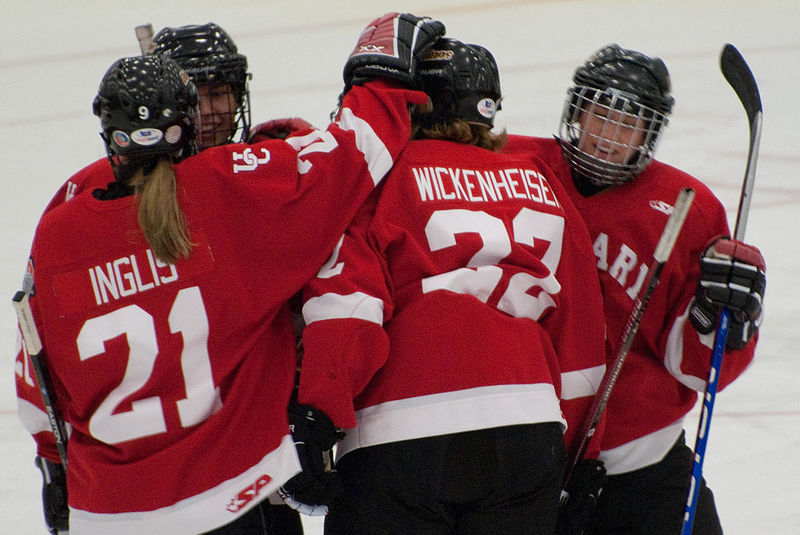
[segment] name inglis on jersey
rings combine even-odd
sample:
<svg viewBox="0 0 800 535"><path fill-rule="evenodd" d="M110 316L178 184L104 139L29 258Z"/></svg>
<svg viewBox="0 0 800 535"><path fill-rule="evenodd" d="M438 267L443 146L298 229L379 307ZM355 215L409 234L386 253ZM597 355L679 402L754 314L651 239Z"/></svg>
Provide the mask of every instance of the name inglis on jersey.
<svg viewBox="0 0 800 535"><path fill-rule="evenodd" d="M560 207L545 177L538 171L530 169L512 168L495 171L432 166L411 167L420 195L421 201L444 200L456 200L474 202L502 201L509 199L525 199L555 207Z"/></svg>
<svg viewBox="0 0 800 535"><path fill-rule="evenodd" d="M89 268L88 272L93 294L97 305L107 304L111 297L115 300L155 288L163 284L167 284L178 280L178 273L174 265L165 263L156 257L151 250L142 251L126 256Z"/></svg>

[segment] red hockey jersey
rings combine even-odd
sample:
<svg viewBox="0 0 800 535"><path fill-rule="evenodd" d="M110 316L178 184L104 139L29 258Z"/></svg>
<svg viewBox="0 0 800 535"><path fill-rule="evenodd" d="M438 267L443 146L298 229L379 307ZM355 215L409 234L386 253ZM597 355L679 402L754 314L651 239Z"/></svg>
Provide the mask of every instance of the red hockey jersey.
<svg viewBox="0 0 800 535"><path fill-rule="evenodd" d="M69 200L79 193L86 190L92 191L97 188L106 188L108 184L114 181L113 172L108 158L103 158L78 171L65 182L53 196L44 211L45 212ZM276 139L277 136L271 136L266 132L270 131L265 127L276 120L261 123L253 128L247 144L253 144L271 139ZM284 120L297 128L290 133L294 134L304 132L302 119L293 118ZM288 136L281 136L282 140ZM291 127L287 125L287 130Z"/></svg>
<svg viewBox="0 0 800 535"><path fill-rule="evenodd" d="M353 89L346 95L339 118L325 131L252 145L235 144L209 149L176 165L178 195L194 245L191 256L168 266L155 258L139 230L134 196L104 202L93 197L90 188L44 214L36 231L29 267L33 282L31 302L64 418L70 423L68 479L71 533L142 533L203 532L231 522L300 470L285 411L294 383L296 361L294 336L287 302L319 268L370 190L381 180L407 142L411 127L406 106L426 100L426 95L375 82ZM24 346L16 363L20 418L37 440L38 454L58 462ZM93 168L106 179L107 165L99 162Z"/></svg>
<svg viewBox="0 0 800 535"><path fill-rule="evenodd" d="M587 230L560 185L544 175L550 171L530 157L499 154L476 147L436 140L411 141L379 192L375 192L346 233L339 247L304 292L305 344L299 400L324 409L338 425L351 429L338 449L341 456L351 449L389 442L510 425L557 421L564 422L559 405L559 393L584 401L594 392L604 371L602 306L597 281L584 275L595 267Z"/></svg>
<svg viewBox="0 0 800 535"><path fill-rule="evenodd" d="M724 207L704 184L686 173L655 160L632 182L584 198L575 188L570 171L556 139L510 136L507 151L532 153L541 157L556 174L585 220L592 238L603 295L608 332L608 359L616 358L621 335L635 300L646 278L653 253L680 189L689 186L697 193L669 260L664 267L657 287L642 318L639 332L627 357L606 408L607 417L601 456L610 474L626 472L652 464L662 459L681 433L684 416L695 406L698 391L704 391L711 360L714 333L700 336L687 319L699 276L699 257L714 236L730 234ZM721 390L742 373L753 359L756 338L739 351L726 350L719 383Z"/></svg>

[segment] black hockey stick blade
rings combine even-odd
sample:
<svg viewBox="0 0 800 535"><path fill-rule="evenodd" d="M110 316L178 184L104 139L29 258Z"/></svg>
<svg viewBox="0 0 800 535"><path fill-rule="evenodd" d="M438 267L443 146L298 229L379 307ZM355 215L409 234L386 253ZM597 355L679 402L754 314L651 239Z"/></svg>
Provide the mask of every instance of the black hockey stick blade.
<svg viewBox="0 0 800 535"><path fill-rule="evenodd" d="M757 84L751 70L738 50L732 44L726 44L723 48L720 58L720 68L724 77L735 91L746 112L750 130L750 136L745 175L742 186L737 214L734 238L738 240L744 239L753 187L755 179L755 171L760 143L763 115L761 99Z"/></svg>
<svg viewBox="0 0 800 535"><path fill-rule="evenodd" d="M755 170L759 147L763 113L759 91L751 70L737 49L727 43L723 48L720 59L720 67L723 75L736 93L746 111L750 128L750 136L746 168L737 215L734 238L743 241L749 212L750 201L755 178ZM711 365L706 385L693 455L693 464L691 474L691 484L686 504L681 535L691 535L696 511L703 466L723 356L725 349L731 310L723 308L720 317L720 322L716 332Z"/></svg>
<svg viewBox="0 0 800 535"><path fill-rule="evenodd" d="M759 91L754 77L748 65L741 54L736 47L731 44L725 44L721 53L720 60L720 68L724 77L734 90L745 108L751 128L757 113L762 111L762 104Z"/></svg>

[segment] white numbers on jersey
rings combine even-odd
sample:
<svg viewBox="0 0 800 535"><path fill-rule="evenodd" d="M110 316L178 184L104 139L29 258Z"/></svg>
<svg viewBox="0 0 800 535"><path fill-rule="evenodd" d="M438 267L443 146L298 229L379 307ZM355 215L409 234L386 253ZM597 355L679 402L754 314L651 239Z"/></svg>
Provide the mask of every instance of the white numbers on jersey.
<svg viewBox="0 0 800 535"><path fill-rule="evenodd" d="M316 152L329 153L338 147L338 142L330 132L315 130L304 136L292 137L287 138L286 142L299 151L297 156L298 160L298 173L305 174L311 170L312 164L308 161L300 157Z"/></svg>
<svg viewBox="0 0 800 535"><path fill-rule="evenodd" d="M561 259L564 225L564 217L523 208L513 219L513 237L509 235L502 220L484 212L459 209L435 211L426 225L426 234L431 251L457 246L457 233L478 233L484 245L467 263L467 267L423 279L422 288L424 293L442 289L474 296L483 302L487 301L501 280L502 270L497 264L511 253L512 241L533 247L536 240L546 240L549 245L541 260L549 270L549 274L541 279L528 273L516 273L510 278L508 286L498 303L498 309L516 317L526 317L537 321L548 308L555 305L551 296L560 292L560 285L554 275ZM535 286L542 290L535 296L527 292Z"/></svg>
<svg viewBox="0 0 800 535"><path fill-rule="evenodd" d="M105 353L105 342L124 334L130 348L123 380L106 396L90 419L89 429L92 436L110 445L167 432L161 399L156 396L139 399L132 398L151 378L159 350L153 317L137 305L129 305L104 315L87 320L78 335L77 342L80 359L84 361ZM195 286L179 290L167 319L172 333L180 333L183 338L183 349L180 359L187 397L177 402L178 413L183 428L201 423L221 407L219 389L214 385L207 347L209 327L205 308L199 288ZM123 401L133 399L130 411L115 412Z"/></svg>
<svg viewBox="0 0 800 535"><path fill-rule="evenodd" d="M338 257L344 240L344 236L342 236L337 243L330 257L320 269L316 277L325 279L333 277L341 273L344 267L344 262L339 262Z"/></svg>
<svg viewBox="0 0 800 535"><path fill-rule="evenodd" d="M233 163L233 172L236 173L255 170L259 165L263 165L269 162L271 157L269 151L264 148L259 149L263 156L258 157L250 147L246 148L240 153L233 151L232 156L234 162L240 160L244 162L243 164Z"/></svg>

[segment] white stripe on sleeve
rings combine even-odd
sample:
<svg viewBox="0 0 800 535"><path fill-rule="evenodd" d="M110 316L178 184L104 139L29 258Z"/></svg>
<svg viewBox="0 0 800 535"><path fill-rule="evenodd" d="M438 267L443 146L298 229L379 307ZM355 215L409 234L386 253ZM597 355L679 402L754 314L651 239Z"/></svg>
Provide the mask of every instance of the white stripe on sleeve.
<svg viewBox="0 0 800 535"><path fill-rule="evenodd" d="M383 321L383 302L379 299L360 292L347 295L329 293L310 299L303 307L303 315L307 325L319 320L356 318L382 325Z"/></svg>

